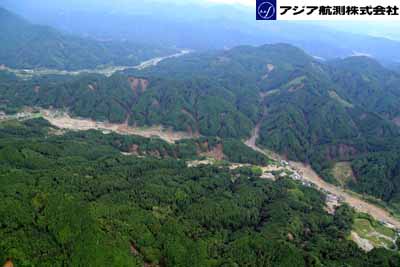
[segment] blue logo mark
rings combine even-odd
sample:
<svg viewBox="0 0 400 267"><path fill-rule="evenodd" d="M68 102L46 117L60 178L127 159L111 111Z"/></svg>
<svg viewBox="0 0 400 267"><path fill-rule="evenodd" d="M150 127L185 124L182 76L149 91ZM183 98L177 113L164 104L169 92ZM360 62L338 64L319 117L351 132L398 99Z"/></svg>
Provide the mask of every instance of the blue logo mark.
<svg viewBox="0 0 400 267"><path fill-rule="evenodd" d="M256 18L258 20L276 20L276 10L277 12L276 5L276 0L257 0L257 4L256 9L257 7L256 13L257 11Z"/></svg>

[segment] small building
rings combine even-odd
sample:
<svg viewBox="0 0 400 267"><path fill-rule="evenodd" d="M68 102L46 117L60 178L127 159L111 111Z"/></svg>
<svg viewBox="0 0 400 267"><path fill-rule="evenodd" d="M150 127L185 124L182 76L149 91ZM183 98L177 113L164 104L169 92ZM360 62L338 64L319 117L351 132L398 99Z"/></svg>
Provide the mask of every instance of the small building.
<svg viewBox="0 0 400 267"><path fill-rule="evenodd" d="M284 166L288 166L289 164L287 161L283 160L282 161L281 159L280 164Z"/></svg>
<svg viewBox="0 0 400 267"><path fill-rule="evenodd" d="M275 180L275 176L271 173L263 173L261 176L261 178L266 179Z"/></svg>

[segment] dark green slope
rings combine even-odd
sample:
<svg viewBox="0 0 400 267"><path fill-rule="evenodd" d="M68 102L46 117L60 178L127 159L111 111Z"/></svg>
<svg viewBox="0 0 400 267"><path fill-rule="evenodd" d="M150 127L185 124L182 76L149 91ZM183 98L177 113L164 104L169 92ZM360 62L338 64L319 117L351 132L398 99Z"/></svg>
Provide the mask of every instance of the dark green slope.
<svg viewBox="0 0 400 267"><path fill-rule="evenodd" d="M243 46L229 50L204 53L196 53L162 62L158 66L141 71L131 70L107 78L99 75L57 76L38 77L31 80L21 80L3 71L0 81L0 103L3 109L11 111L24 106L36 106L68 109L74 115L121 123L127 120L132 125L146 125L163 124L178 130L197 132L205 136L217 136L225 138L247 139L256 125L260 127L259 145L283 154L292 159L310 162L316 170L328 180L334 182L331 169L336 161L350 161L357 177L356 182L348 185L359 192L371 194L394 204L400 191L397 180L398 166L394 164L381 166L383 175L379 176L379 181L373 182L376 172L368 163L376 157L382 157L392 162L393 155L397 155L400 147L400 128L396 125L400 100L398 87L400 75L384 68L372 59L361 57L356 57L325 63L318 62L298 48L284 44L257 47ZM386 184L380 188L379 182Z"/></svg>
<svg viewBox="0 0 400 267"><path fill-rule="evenodd" d="M275 182L263 179L245 169L231 171L227 168L208 166L188 168L183 160L170 157L164 159L148 156L144 158L121 155L118 144L129 140L140 143L144 148L153 141L141 138L102 134L94 131L53 135L54 130L43 120L20 122L12 121L0 124L0 191L2 198L0 202L0 263L10 257L16 266L183 266L213 267L220 266L304 266L312 267L361 266L399 267L399 253L378 248L366 254L347 238L353 223L353 211L346 206L338 208L335 215L328 214L324 209L324 196L315 189L304 187L288 178L283 178Z"/></svg>
<svg viewBox="0 0 400 267"><path fill-rule="evenodd" d="M253 128L260 122L262 130L259 143L296 159L309 160L314 146L338 143L343 140L364 145L368 138L389 138L398 136L398 129L392 121L396 118L395 104L391 113L381 111L379 106L388 106L383 100L390 100L392 104L398 100L395 82L399 76L378 66L367 68L355 66L354 71L368 71L377 77L377 82L388 84L390 91L368 82L368 89L357 77L368 77L363 74L350 73L351 79L339 79L346 70L346 61L369 61L369 59L347 59L342 63L322 64L314 60L299 49L285 44L257 47L239 47L228 51L189 55L183 58L167 60L156 67L142 71L129 71L123 74L116 74L109 78L98 75L82 75L75 77L41 77L26 81L21 81L9 75L3 74L1 93L5 107L10 108L35 105L45 107L67 108L75 115L114 122L122 122L128 119L130 124L142 125L163 124L179 130L187 130L209 136L234 137L247 138ZM366 95L376 98L373 105L368 102ZM365 95L359 97L360 91ZM392 81L387 80L389 74Z"/></svg>
<svg viewBox="0 0 400 267"><path fill-rule="evenodd" d="M335 63L324 64L316 61L299 49L284 44L257 47L240 47L219 53L189 56L185 58L167 61L154 68L138 74L151 77L171 77L178 80L193 79L206 79L215 92L221 84L230 91L225 99L234 96L231 101L235 103L238 110L251 119L254 127L257 122L261 123L260 144L287 155L291 158L309 161L316 152L321 152L321 146L328 150L324 155L317 155L323 159L344 159L349 156L366 152L369 148L369 143L384 142L389 139L398 137L400 131L393 122L400 98L396 83L400 76L384 68L369 58L352 58L339 61ZM378 84L363 82L360 77L366 78L369 74ZM383 112L381 107L387 107L391 111ZM356 148L345 148L355 144ZM347 76L348 69L353 70ZM390 101L393 105L384 102Z"/></svg>
<svg viewBox="0 0 400 267"><path fill-rule="evenodd" d="M0 7L0 63L12 68L50 68L66 70L93 68L103 65L134 65L144 60L154 57L167 54L172 53L170 49L161 49L148 46L137 45L129 42L104 42L67 35L45 26L33 25L21 18Z"/></svg>
<svg viewBox="0 0 400 267"><path fill-rule="evenodd" d="M364 107L381 115L390 120L400 123L400 104L399 106L400 92L399 87L400 81L399 74L385 68L373 59L362 57L354 57L339 61L330 62L332 80L338 85L338 89L341 94L348 99Z"/></svg>
<svg viewBox="0 0 400 267"><path fill-rule="evenodd" d="M314 152L316 146L331 146L330 150L337 150L338 146L349 145L348 149L344 149L342 154L328 153L322 159L336 159L344 160L352 154L358 154L366 151L368 144L374 140L384 142L391 138L399 137L399 128L389 120L370 109L355 101L348 101L340 96L341 90L335 90L335 84L319 78L312 78L306 75L303 80L295 85L280 87L279 91L266 97L265 102L267 109L267 115L261 124L261 135L260 144L265 145L277 151L283 152L291 158L307 161Z"/></svg>

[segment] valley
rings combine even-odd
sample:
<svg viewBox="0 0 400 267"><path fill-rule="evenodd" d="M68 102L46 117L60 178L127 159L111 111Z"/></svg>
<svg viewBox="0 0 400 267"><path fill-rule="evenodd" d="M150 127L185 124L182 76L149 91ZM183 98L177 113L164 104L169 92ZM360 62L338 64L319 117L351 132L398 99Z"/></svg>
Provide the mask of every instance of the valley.
<svg viewBox="0 0 400 267"><path fill-rule="evenodd" d="M245 144L251 148L272 158L278 162L284 162L284 163L290 171L297 173L300 180L310 183L323 192L331 195L343 202L348 204L359 212L369 214L378 221L383 223L389 227L396 229L400 232L400 220L394 217L387 211L382 208L356 197L352 194L347 193L344 189L326 182L313 170L311 166L300 162L290 161L274 152L268 151L257 146L256 141L258 137L258 126L252 131L252 135L249 139L245 141Z"/></svg>
<svg viewBox="0 0 400 267"><path fill-rule="evenodd" d="M64 112L48 110L41 110L40 112L44 118L50 122L53 125L61 129L77 131L83 131L92 129L102 131L103 133L112 132L124 135L136 135L148 138L157 137L169 143L173 143L180 140L187 139L198 138L198 136L184 132L179 132L168 129L162 126L142 127L138 127L130 126L126 123L120 124L104 122L100 122L88 119L80 118L73 118Z"/></svg>
<svg viewBox="0 0 400 267"><path fill-rule="evenodd" d="M133 69L142 70L154 66L167 59L176 58L189 54L191 50L184 49L180 51L180 52L165 56L161 57L157 57L147 60L146 60L135 66L111 66L103 68L90 69L86 69L70 71L66 70L48 69L44 68L36 69L15 69L8 67L4 65L0 66L0 70L7 71L13 73L19 77L25 79L29 79L35 76L54 75L70 75L75 76L83 74L99 74L104 76L109 77L115 73L126 70Z"/></svg>
<svg viewBox="0 0 400 267"><path fill-rule="evenodd" d="M400 74L394 62L399 43L366 36L338 33L338 41L330 36L333 31L314 25L268 24L257 28L257 39L252 33L256 28L239 9L232 15L228 4L203 4L206 9L196 9L196 0L177 5L175 0L165 6L158 1L125 1L124 5L102 0L84 1L58 1L41 5L40 1L32 1L44 19L30 22L16 1L4 0L16 10L0 7L0 234L0 266L31 267L37 266L200 267L276 266L283 267L400 267ZM47 10L55 8L54 15L58 18L48 18ZM74 30L73 24L82 24L82 30ZM95 34L89 27L103 29ZM289 36L296 31L297 41ZM155 20L147 17L154 12ZM104 16L96 14L102 8Z"/></svg>
<svg viewBox="0 0 400 267"><path fill-rule="evenodd" d="M400 220L394 217L386 210L374 204L368 202L358 197L353 193L349 193L344 189L326 182L313 170L311 166L300 162L290 161L276 153L262 148L256 145L259 128L258 124L252 132L252 136L243 143L248 147L273 159L277 163L266 166L258 166L263 170L263 174L271 177L267 174L276 171L285 171L292 174L291 177L302 182L306 185L314 187L322 192L331 196L338 205L341 202L346 203L359 212L368 214L378 221L393 229L400 230ZM172 144L179 140L199 138L200 136L187 133L174 131L161 126L143 127L135 127L124 124L120 124L105 122L100 122L88 119L71 117L65 111L40 109L40 112L23 112L7 117L3 117L2 120L12 120L14 119L25 120L42 117L54 126L64 130L79 131L98 130L106 134L112 132L124 135L135 135L147 138L156 137ZM215 162L208 160L204 161L190 163L192 167L203 164L212 164ZM232 164L233 169L246 166L242 164Z"/></svg>
<svg viewBox="0 0 400 267"><path fill-rule="evenodd" d="M179 132L168 129L162 126L142 127L138 127L130 126L126 123L122 124L113 123L96 121L88 119L71 117L66 111L40 109L34 112L23 111L14 115L0 115L0 121L18 120L23 121L38 118L43 118L45 119L54 126L64 130L79 131L98 130L106 134L112 132L124 135L135 135L148 138L155 137L159 138L169 143L173 143L176 141L187 139L198 138L199 136L194 134L190 134L186 132Z"/></svg>

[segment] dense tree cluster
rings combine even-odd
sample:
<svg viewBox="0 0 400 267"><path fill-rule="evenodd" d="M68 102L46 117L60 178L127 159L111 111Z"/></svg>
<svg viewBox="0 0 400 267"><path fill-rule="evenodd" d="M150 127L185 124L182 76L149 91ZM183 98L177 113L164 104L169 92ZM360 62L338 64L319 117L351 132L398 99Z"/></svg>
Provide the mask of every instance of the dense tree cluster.
<svg viewBox="0 0 400 267"><path fill-rule="evenodd" d="M232 150L239 149L239 141L248 138L256 126L260 127L258 145L268 148L292 159L308 162L328 181L335 182L331 169L336 161L350 161L357 179L348 185L356 191L373 195L395 205L399 204L398 167L390 165L379 166L385 175L376 176L377 172L369 162L379 155L383 162L392 162L393 154L398 153L400 145L400 91L397 86L400 82L400 75L383 67L372 59L363 56L323 63L319 62L293 46L281 44L258 47L241 46L230 50L191 54L184 57L167 60L152 68L141 70L131 70L108 77L84 74L76 76L49 76L37 77L30 80L22 80L6 72L0 72L0 108L12 113L25 106L51 107L68 110L72 115L139 126L163 124L176 130L198 133L207 137L237 140L235 146L228 145L223 148ZM230 153L232 159L236 153Z"/></svg>
<svg viewBox="0 0 400 267"><path fill-rule="evenodd" d="M96 131L59 133L44 120L10 121L0 123L0 238L0 264L9 258L18 266L329 266L400 266L399 252L377 249L365 254L348 239L354 212L345 205L337 209L335 215L325 213L323 195L311 188L306 188L286 178L274 182L259 179L259 170L248 167L232 170L221 164L213 166L187 167L186 161L204 158L217 153L221 160L260 165L269 164L268 158L242 144L255 128L259 131L258 145L271 149L293 159L308 162L328 181L336 182L331 168L337 161L349 161L355 176L347 185L356 191L379 197L400 212L400 74L386 69L370 58L356 57L321 63L291 45L279 44L259 47L243 46L228 50L198 53L161 62L158 66L143 70L130 70L107 77L93 74L35 76L31 79L23 79L0 69L0 112L16 113L26 106L66 110L73 115L97 120L141 126L162 124L175 130L192 132L205 137L168 144L156 138L147 139L135 136L104 135ZM32 25L0 7L0 64L15 68L51 68L71 70L109 65L132 65L149 58L172 53L170 49L159 49L126 43L102 42L65 35L50 28Z"/></svg>
<svg viewBox="0 0 400 267"><path fill-rule="evenodd" d="M188 168L184 161L175 158L161 159L148 156L143 158L121 155L120 151L106 141L109 137L91 132L55 135L44 120L35 120L23 123L13 122L2 123L0 129L0 175L2 200L0 204L0 262L10 258L16 266L144 266L280 266L399 266L400 260L398 253L379 249L364 254L353 242L346 240L352 225L353 212L346 205L339 208L333 216L324 211L324 196L317 191L284 178L275 182L259 179L256 174L209 166Z"/></svg>

